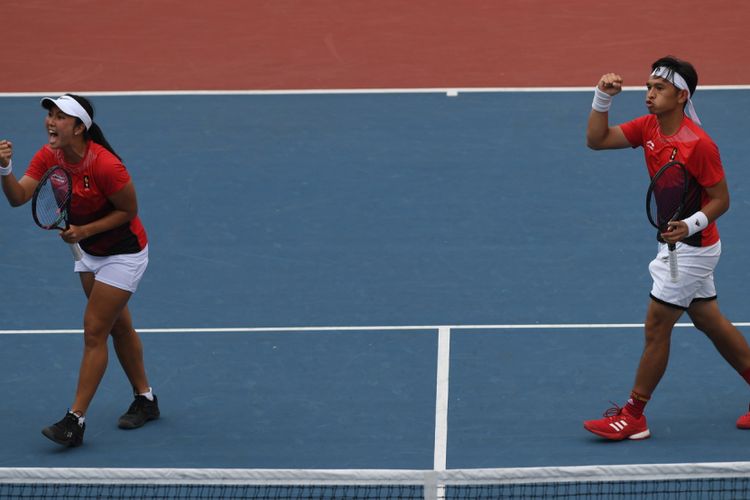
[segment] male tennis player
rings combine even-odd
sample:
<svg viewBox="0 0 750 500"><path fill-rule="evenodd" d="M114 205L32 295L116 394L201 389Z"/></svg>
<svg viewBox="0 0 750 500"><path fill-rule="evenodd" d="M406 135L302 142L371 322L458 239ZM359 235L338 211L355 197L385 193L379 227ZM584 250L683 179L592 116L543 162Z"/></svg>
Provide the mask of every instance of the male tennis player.
<svg viewBox="0 0 750 500"><path fill-rule="evenodd" d="M94 119L94 111L90 102L82 96L68 94L55 98L43 98L40 105L48 111L44 123L48 141L33 157L24 175L18 180L12 172L13 144L9 141L0 139L0 176L3 192L12 206L20 206L29 201L45 172L53 166L61 166L71 175L73 186L69 229L60 232L61 238L70 244L79 243L84 255L74 266L88 300L84 316L84 347L75 397L69 410L60 421L43 429L43 435L62 446L78 446L82 444L85 427L85 415L106 369L108 357L107 339L111 335L118 358L134 390L134 400L127 411L119 419L118 426L125 429L137 428L159 417L158 401L149 384L144 367L142 342L133 327L127 303L139 284L148 263L148 246L146 233L137 214L136 192L128 172Z"/></svg>
<svg viewBox="0 0 750 500"><path fill-rule="evenodd" d="M601 419L584 421L584 428L597 435L612 440L649 438L650 434L643 412L667 367L672 329L685 311L695 326L705 334L728 363L750 384L750 348L744 337L719 311L713 273L721 254L721 244L715 221L729 208L729 193L717 146L702 128L692 102L698 79L697 73L690 63L670 56L654 61L647 83L646 104L649 114L616 126L609 126L608 113L613 99L622 89L623 79L616 73L603 74L596 87L586 134L588 146L594 150L643 147L648 174L653 177L660 167L672 159L683 162L694 181L688 198L698 201L694 211L681 220L670 222L667 230L659 235L658 253L649 266L653 282L645 323L645 343L630 397L623 408L616 406L608 410ZM680 274L676 283L671 280L667 256L669 243L676 243ZM738 418L737 428L750 429L750 411Z"/></svg>

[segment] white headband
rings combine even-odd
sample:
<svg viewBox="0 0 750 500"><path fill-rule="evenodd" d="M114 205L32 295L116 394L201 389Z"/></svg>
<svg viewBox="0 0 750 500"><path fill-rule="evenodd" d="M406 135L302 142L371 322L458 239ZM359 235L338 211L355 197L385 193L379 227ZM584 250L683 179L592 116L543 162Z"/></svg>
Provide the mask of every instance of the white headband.
<svg viewBox="0 0 750 500"><path fill-rule="evenodd" d="M702 125L698 117L692 102L690 94L690 90L686 81L680 74L673 70L666 67L661 66L657 68L652 72L651 76L660 77L672 83L677 88L681 90L686 90L688 93L688 99L686 107L686 114L695 122L699 125Z"/></svg>
<svg viewBox="0 0 750 500"><path fill-rule="evenodd" d="M44 108L49 109L53 105L57 106L61 111L68 115L76 117L80 119L86 127L87 131L91 127L93 120L80 103L70 96L64 95L55 99L48 97L46 97L41 100L41 104Z"/></svg>

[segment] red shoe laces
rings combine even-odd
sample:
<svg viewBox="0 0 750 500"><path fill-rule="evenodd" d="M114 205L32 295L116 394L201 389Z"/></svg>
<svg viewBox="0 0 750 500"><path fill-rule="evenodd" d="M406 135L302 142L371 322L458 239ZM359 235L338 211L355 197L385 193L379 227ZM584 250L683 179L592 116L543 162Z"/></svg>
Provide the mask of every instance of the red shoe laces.
<svg viewBox="0 0 750 500"><path fill-rule="evenodd" d="M618 415L622 412L623 408L619 407L617 404L610 401L610 402L613 406L605 411L603 415L605 417L613 417Z"/></svg>

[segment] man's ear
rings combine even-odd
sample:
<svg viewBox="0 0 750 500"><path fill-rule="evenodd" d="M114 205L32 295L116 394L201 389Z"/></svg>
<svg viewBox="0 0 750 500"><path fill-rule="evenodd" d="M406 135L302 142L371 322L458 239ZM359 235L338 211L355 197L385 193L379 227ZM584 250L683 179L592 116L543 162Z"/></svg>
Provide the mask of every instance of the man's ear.
<svg viewBox="0 0 750 500"><path fill-rule="evenodd" d="M682 104L684 104L689 100L690 94L689 90L684 90L686 89L679 90L678 88L678 102Z"/></svg>

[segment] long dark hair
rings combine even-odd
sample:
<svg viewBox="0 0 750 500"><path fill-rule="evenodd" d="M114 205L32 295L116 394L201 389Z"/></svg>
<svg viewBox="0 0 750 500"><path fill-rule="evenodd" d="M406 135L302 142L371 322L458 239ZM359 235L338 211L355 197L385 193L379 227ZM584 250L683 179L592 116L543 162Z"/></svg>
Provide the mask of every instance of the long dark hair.
<svg viewBox="0 0 750 500"><path fill-rule="evenodd" d="M76 100L84 109L88 113L92 120L92 123L89 129L85 131L84 136L86 140L90 140L102 146L122 161L122 159L114 150L105 137L99 125L94 122L94 108L90 101L84 97L68 93L66 95ZM83 123L80 119L76 118L77 123Z"/></svg>

